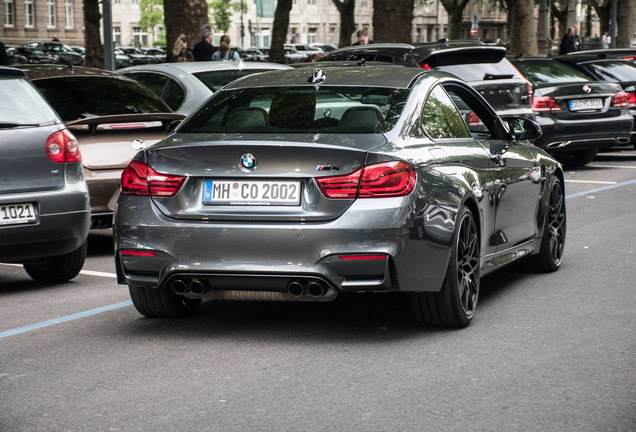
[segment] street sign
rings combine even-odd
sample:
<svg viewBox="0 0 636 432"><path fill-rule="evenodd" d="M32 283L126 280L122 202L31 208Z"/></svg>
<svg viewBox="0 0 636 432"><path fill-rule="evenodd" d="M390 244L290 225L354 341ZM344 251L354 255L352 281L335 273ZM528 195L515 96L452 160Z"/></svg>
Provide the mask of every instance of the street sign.
<svg viewBox="0 0 636 432"><path fill-rule="evenodd" d="M475 34L476 36L478 32L476 28L471 28L470 33L470 34L474 36Z"/></svg>

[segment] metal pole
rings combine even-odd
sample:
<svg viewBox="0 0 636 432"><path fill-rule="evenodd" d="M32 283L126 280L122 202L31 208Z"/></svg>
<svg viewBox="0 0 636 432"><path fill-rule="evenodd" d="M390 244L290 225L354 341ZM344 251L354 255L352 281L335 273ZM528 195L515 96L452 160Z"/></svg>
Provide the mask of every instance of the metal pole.
<svg viewBox="0 0 636 432"><path fill-rule="evenodd" d="M243 9L244 5L243 0L241 0L240 4L241 10L241 27L240 31L241 39L241 48L244 48L244 28L243 13Z"/></svg>
<svg viewBox="0 0 636 432"><path fill-rule="evenodd" d="M617 0L612 0L610 15L610 38L611 36L610 47L612 49L616 48L616 30L617 8Z"/></svg>
<svg viewBox="0 0 636 432"><path fill-rule="evenodd" d="M114 49L112 31L112 23L111 0L102 0L102 4L104 48L104 68L107 70L115 70L115 65Z"/></svg>

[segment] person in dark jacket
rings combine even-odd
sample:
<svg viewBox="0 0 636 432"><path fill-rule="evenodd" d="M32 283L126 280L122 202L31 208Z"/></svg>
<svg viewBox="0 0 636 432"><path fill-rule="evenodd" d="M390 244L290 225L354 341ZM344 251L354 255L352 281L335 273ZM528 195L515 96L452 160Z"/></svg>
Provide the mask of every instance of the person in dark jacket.
<svg viewBox="0 0 636 432"><path fill-rule="evenodd" d="M206 24L202 26L200 31L201 35L201 40L194 46L192 50L193 56L195 61L211 61L213 55L216 50L216 48L212 45L213 39L212 29L211 26Z"/></svg>
<svg viewBox="0 0 636 432"><path fill-rule="evenodd" d="M561 42L559 53L561 55L563 55L571 52L578 51L582 49L579 36L576 34L577 30L576 26L571 26L573 27L568 28L568 33L565 34Z"/></svg>
<svg viewBox="0 0 636 432"><path fill-rule="evenodd" d="M7 66L12 64L11 60L6 51L4 44L0 41L0 65L2 65Z"/></svg>
<svg viewBox="0 0 636 432"><path fill-rule="evenodd" d="M357 31L356 36L357 38L357 42L352 45L358 45L375 44L375 42L374 41L369 39L367 32L365 29L360 29L362 30Z"/></svg>

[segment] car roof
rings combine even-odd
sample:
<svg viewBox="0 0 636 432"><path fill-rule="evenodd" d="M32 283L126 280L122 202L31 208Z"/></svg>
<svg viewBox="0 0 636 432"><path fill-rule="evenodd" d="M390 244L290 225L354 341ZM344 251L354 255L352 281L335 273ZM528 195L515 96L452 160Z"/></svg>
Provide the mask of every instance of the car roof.
<svg viewBox="0 0 636 432"><path fill-rule="evenodd" d="M87 77L94 77L96 76L112 78L123 78L122 76L114 72L100 69L80 67L75 67L69 68L69 66L63 65L16 65L16 67L24 71L30 80L76 76Z"/></svg>
<svg viewBox="0 0 636 432"><path fill-rule="evenodd" d="M26 76L24 71L11 67L0 66L0 76L5 77L10 77L23 78Z"/></svg>
<svg viewBox="0 0 636 432"><path fill-rule="evenodd" d="M193 73L217 70L264 69L290 69L290 66L273 63L263 62L239 62L239 65L232 62L222 61L209 61L207 62L189 62L165 63L150 65L143 65L133 66L118 70L119 73L126 72L132 72L137 70L156 71L180 71L192 74Z"/></svg>
<svg viewBox="0 0 636 432"><path fill-rule="evenodd" d="M312 83L312 78L316 70L321 70L326 79L321 86L345 86L376 87L409 88L412 82L420 75L434 73L423 69L399 67L395 68L373 67L319 67L314 69L308 68L303 68L281 71L273 71L261 74L251 75L236 81L225 88L230 89L253 87L307 86Z"/></svg>

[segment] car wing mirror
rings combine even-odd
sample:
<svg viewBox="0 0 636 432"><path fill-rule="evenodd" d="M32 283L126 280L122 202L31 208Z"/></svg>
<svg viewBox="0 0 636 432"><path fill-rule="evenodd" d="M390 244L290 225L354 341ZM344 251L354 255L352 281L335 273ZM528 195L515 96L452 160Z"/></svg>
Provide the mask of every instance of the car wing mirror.
<svg viewBox="0 0 636 432"><path fill-rule="evenodd" d="M543 134L539 124L531 120L520 117L503 117L502 119L507 129L506 134L508 135L508 139L517 141L518 140L534 140L538 138Z"/></svg>

